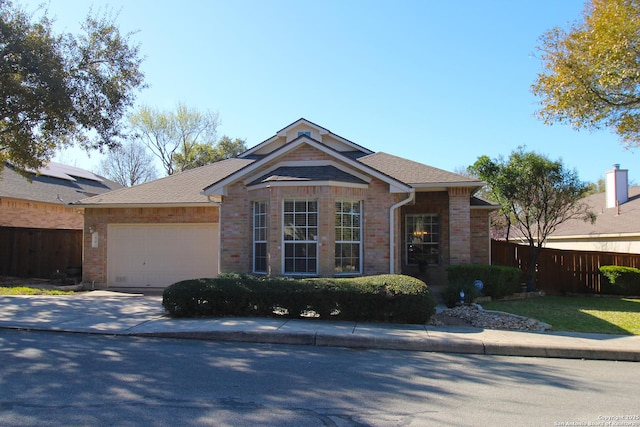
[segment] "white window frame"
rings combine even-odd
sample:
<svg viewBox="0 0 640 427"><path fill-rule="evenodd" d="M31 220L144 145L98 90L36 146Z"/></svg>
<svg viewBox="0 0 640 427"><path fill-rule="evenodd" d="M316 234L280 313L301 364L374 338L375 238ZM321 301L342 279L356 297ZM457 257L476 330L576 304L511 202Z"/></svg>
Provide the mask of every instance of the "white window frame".
<svg viewBox="0 0 640 427"><path fill-rule="evenodd" d="M363 237L362 229L362 202L357 200L335 200L335 215L336 219L335 232L334 271L335 275L362 275L363 251L362 241ZM343 271L344 264L339 262L347 257L337 257L339 245L347 245L358 245L357 253L358 261L357 270ZM349 224L345 226L345 222L339 221L339 217L346 216ZM350 206L349 211L345 211L345 205ZM357 206L357 211L353 211L353 206ZM357 234L357 239L353 239L354 234ZM348 239L349 235L353 238ZM357 222L357 226L353 225Z"/></svg>
<svg viewBox="0 0 640 427"><path fill-rule="evenodd" d="M317 276L319 264L319 247L318 243L319 223L319 203L317 199L284 199L282 207L282 271L284 275L305 276ZM296 257L295 253L297 245L313 245L315 253L314 257L304 257L306 260L315 259L314 271L296 271L296 259L304 259L301 257ZM287 260L293 259L293 271L287 271ZM294 257L287 257L287 247L293 246ZM287 203L293 203L293 211L290 212L286 211ZM315 211L309 211L309 203L315 203ZM309 225L309 219L315 216L315 225ZM287 225L287 219L288 215L293 215L291 223ZM305 217L304 225L294 223ZM301 203L305 204L305 210L297 210ZM292 238L287 239L288 232Z"/></svg>
<svg viewBox="0 0 640 427"><path fill-rule="evenodd" d="M257 253L256 249L258 244L264 245L265 251L265 256L266 258L266 253L268 234L268 205L266 201L255 201L253 204L253 227L252 231L253 237L253 246L252 271L255 273L267 274L268 270L268 258L266 261L264 270L258 270L256 267ZM258 211L257 207L263 207L263 210Z"/></svg>

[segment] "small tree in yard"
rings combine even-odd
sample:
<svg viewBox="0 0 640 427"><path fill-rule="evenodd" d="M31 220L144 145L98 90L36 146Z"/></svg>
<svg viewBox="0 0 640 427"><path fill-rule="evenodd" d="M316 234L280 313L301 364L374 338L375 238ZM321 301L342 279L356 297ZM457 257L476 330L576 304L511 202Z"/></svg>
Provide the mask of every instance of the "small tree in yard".
<svg viewBox="0 0 640 427"><path fill-rule="evenodd" d="M561 161L552 161L546 157L532 152L526 152L520 146L516 151L512 152L508 160L501 159L491 159L487 156L482 156L469 168L469 172L486 182L490 193L502 207L502 215L507 219L508 227L513 227L518 235L526 240L530 248L530 263L526 273L527 285L530 290L535 289L536 267L540 252L548 236L555 231L558 225L570 219L578 218L587 221L595 222L596 216L582 200L589 190L588 184L579 180L577 172L565 168Z"/></svg>

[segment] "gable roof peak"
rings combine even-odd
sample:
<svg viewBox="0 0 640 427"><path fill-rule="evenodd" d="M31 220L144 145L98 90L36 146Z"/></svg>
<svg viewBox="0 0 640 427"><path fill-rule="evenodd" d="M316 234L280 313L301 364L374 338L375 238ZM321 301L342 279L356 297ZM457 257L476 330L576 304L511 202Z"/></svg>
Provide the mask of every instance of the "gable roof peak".
<svg viewBox="0 0 640 427"><path fill-rule="evenodd" d="M331 133L329 130L313 122L302 117L281 129L276 132L276 136L285 136L287 130L291 129L300 125L304 125L315 128L322 135Z"/></svg>
<svg viewBox="0 0 640 427"><path fill-rule="evenodd" d="M332 132L328 129L321 126L304 118L300 118L281 129L277 131L275 135L240 154L238 157L243 158L260 157L268 154L275 150L292 142L304 134L308 137L341 152L359 152L363 155L372 154L373 151L351 141Z"/></svg>

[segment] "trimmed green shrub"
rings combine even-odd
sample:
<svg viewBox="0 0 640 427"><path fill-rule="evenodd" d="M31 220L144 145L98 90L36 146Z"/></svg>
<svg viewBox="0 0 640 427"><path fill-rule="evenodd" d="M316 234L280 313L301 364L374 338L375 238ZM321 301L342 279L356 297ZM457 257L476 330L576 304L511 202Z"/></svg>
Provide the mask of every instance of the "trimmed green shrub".
<svg viewBox="0 0 640 427"><path fill-rule="evenodd" d="M446 304L451 307L460 301L460 291L464 289L465 297L465 302L469 303L482 295L491 297L495 299L499 299L518 292L522 274L520 269L511 267L475 264L454 265L447 268L448 279L449 285L444 294ZM483 282L483 288L480 292L475 288L474 283L477 279Z"/></svg>
<svg viewBox="0 0 640 427"><path fill-rule="evenodd" d="M640 270L632 267L616 266L601 266L599 270L608 281L602 281L602 288L601 293L606 294L632 296L640 296Z"/></svg>
<svg viewBox="0 0 640 427"><path fill-rule="evenodd" d="M223 274L216 278L181 281L171 285L163 291L163 306L169 314L176 317L222 316L284 316L292 318L307 317L311 314L322 319L333 319L406 323L426 323L435 311L436 302L425 283L415 278L401 275L383 275L352 278L328 278L296 279L281 277L269 277L244 274Z"/></svg>

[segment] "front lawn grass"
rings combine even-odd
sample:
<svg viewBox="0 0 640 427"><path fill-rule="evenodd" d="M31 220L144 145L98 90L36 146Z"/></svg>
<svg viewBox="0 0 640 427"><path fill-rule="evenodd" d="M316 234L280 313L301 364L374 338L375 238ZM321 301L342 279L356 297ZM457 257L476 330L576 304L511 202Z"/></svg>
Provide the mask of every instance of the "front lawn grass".
<svg viewBox="0 0 640 427"><path fill-rule="evenodd" d="M18 286L14 287L0 287L0 295L67 295L75 293L72 291L52 290L48 290L29 287Z"/></svg>
<svg viewBox="0 0 640 427"><path fill-rule="evenodd" d="M553 330L578 332L640 335L640 299L636 299L617 297L570 297L547 296L543 297L509 301L499 301L484 303L483 307L488 310L496 310L533 318L552 325Z"/></svg>

